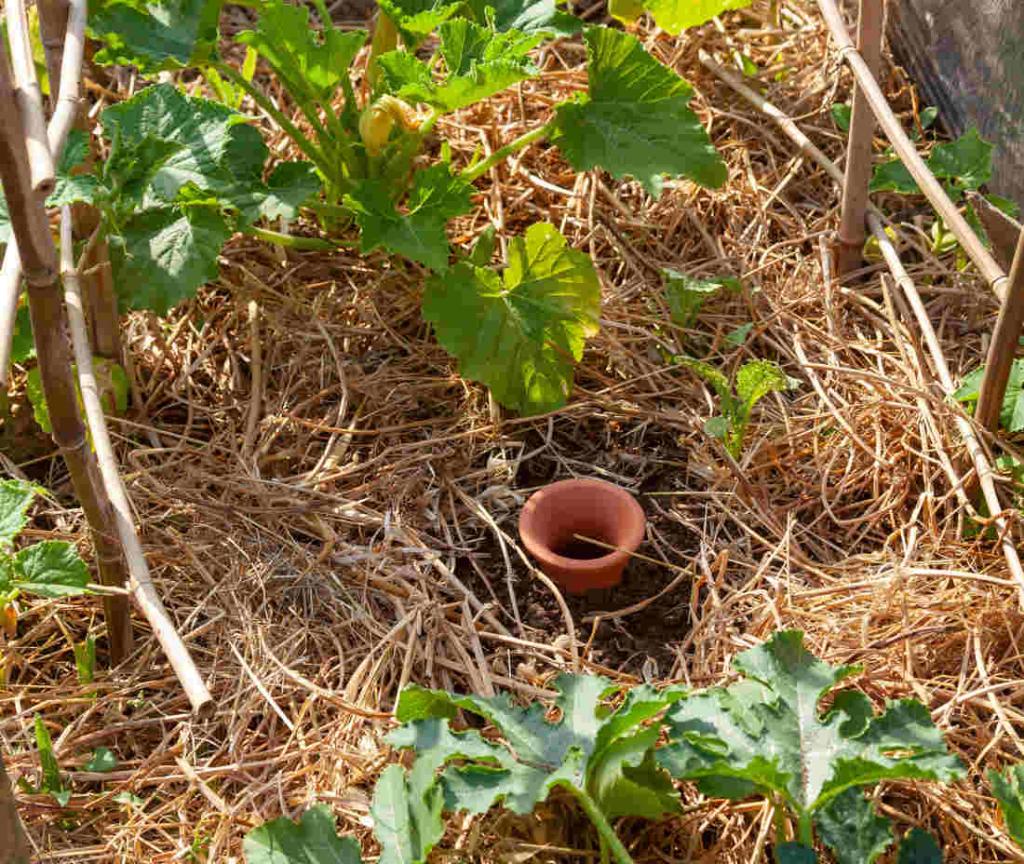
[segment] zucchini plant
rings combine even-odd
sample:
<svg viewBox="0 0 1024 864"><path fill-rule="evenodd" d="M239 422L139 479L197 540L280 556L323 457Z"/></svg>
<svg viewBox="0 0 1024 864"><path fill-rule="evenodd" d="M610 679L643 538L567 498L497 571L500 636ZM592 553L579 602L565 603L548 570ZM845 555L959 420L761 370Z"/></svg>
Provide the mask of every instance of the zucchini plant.
<svg viewBox="0 0 1024 864"><path fill-rule="evenodd" d="M656 821L680 814L680 795L671 778L695 782L708 797L738 799L760 794L774 803L777 828L775 857L779 864L812 864L819 859L813 847L815 829L840 864L872 864L894 841L889 821L879 816L861 789L889 779L954 780L963 773L959 762L947 750L924 705L910 699L891 703L877 716L865 694L855 690L839 690L823 715L819 705L835 686L861 670L854 666L831 667L806 651L800 631L784 631L736 657L735 666L746 678L731 685L690 693L678 686L622 688L597 675L560 675L554 684L558 693L553 708L537 702L521 708L506 694L493 697L454 694L410 685L401 693L395 715L402 724L387 738L395 748L414 752L409 769L393 763L380 774L370 807L382 864L422 864L444 835L444 812L482 814L499 805L516 814L528 814L557 788L577 802L596 830L603 860L626 864L633 860L612 822L627 815ZM252 830L243 844L248 864L318 864L329 861L360 862L358 843L337 837L330 811L321 805L305 812L298 823L282 817ZM897 859L904 864L942 862L936 842L928 833L915 829L903 837ZM457 721L461 711L477 716L491 730L465 729ZM796 824L795 839L786 839L786 816Z"/></svg>
<svg viewBox="0 0 1024 864"><path fill-rule="evenodd" d="M617 178L634 177L654 197L661 193L666 174L716 188L726 181L727 170L691 106L692 87L648 53L635 36L617 29L584 25L550 0L383 0L373 36L333 25L323 0L314 0L316 26L307 7L278 0L256 0L254 25L235 37L247 53L237 69L219 53L218 0L103 0L91 10L90 33L105 45L95 58L102 63L133 64L146 74L187 68L199 71L221 103L184 95L168 83L152 86L100 115L109 155L78 188L79 197L99 205L110 241L115 279L123 306L164 312L216 276L218 251L235 230L299 248L344 243L355 228L361 252L383 250L425 267L424 313L466 377L488 384L498 402L526 414L564 405L585 340L597 331L600 287L591 261L572 251L551 225L534 226L509 241L507 261L494 266L489 255L453 250L446 235L449 220L473 212L474 181L527 146L547 141L578 171L602 169ZM557 105L532 128L486 155L457 160L447 142L432 144L439 119L539 75L534 51L546 41L582 32L587 54L588 89ZM621 19L649 12L661 27L674 34L750 0L644 0ZM239 108L247 97L291 138L304 161L280 163L268 173L266 147ZM267 223L293 219L302 211L315 215L329 241L277 232ZM261 61L283 87L299 118L272 102L257 81Z"/></svg>

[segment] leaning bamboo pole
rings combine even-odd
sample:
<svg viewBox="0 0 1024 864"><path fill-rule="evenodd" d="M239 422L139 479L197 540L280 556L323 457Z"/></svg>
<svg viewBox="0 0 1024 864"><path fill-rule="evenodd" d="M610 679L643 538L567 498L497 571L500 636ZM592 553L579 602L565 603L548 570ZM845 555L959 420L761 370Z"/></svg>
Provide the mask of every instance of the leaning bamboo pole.
<svg viewBox="0 0 1024 864"><path fill-rule="evenodd" d="M122 589L125 583L124 563L118 543L112 507L102 483L79 411L66 332L67 322L59 280L55 248L41 194L30 189L25 133L9 76L6 51L0 45L0 173L17 248L24 267L30 313L43 389L50 417L53 439L65 460L73 487L90 526L100 580L105 585ZM114 594L103 597L112 660L119 663L131 650L133 641L128 600L124 595Z"/></svg>
<svg viewBox="0 0 1024 864"><path fill-rule="evenodd" d="M838 241L837 268L841 278L861 267L863 250L866 239L866 212L872 165L875 118L863 89L855 84L853 97ZM860 52L870 70L876 77L881 66L884 11L884 0L860 0L858 43Z"/></svg>
<svg viewBox="0 0 1024 864"><path fill-rule="evenodd" d="M987 506L992 514L992 523L998 533L1000 548L1018 590L1018 603L1024 610L1024 572L1009 523L1003 512L996 489L991 463L969 419L958 412L954 421L970 457ZM869 209L867 221L872 234L877 240L884 259L911 308L931 359L935 374L944 393L951 394L956 387L936 333L914 283L904 267L880 217ZM701 50L698 57L703 65L756 108L773 120L804 154L826 171L841 191L845 175L803 132L791 118L714 61L705 51Z"/></svg>
<svg viewBox="0 0 1024 864"><path fill-rule="evenodd" d="M17 811L13 787L7 774L2 755L0 755L0 864L30 864L30 849Z"/></svg>
<svg viewBox="0 0 1024 864"><path fill-rule="evenodd" d="M998 430L1003 402L1024 322L1024 233L1018 241L1015 257L1011 268L1006 296L1001 306L988 351L975 416L976 420L993 434Z"/></svg>
<svg viewBox="0 0 1024 864"><path fill-rule="evenodd" d="M94 374L79 279L73 256L72 223L70 208L64 207L61 220L61 265L71 338L74 351L83 403L99 467L113 506L118 534L127 559L131 582L132 596L147 620L196 712L203 712L212 706L212 698L188 651L169 616L152 581L144 552L134 526L130 501L119 474L116 459L107 428L100 394Z"/></svg>
<svg viewBox="0 0 1024 864"><path fill-rule="evenodd" d="M84 53L87 10L86 0L70 0L67 26L58 87L59 95L47 128L47 140L52 154L60 154L75 119L79 106ZM0 273L0 388L7 384L9 373L13 335L22 280L22 266L17 244L7 244Z"/></svg>

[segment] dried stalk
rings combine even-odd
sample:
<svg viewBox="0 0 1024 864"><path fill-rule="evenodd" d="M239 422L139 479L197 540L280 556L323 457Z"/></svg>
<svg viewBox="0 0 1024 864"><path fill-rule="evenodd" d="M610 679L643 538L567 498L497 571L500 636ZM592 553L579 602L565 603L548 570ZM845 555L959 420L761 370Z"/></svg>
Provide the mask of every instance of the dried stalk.
<svg viewBox="0 0 1024 864"><path fill-rule="evenodd" d="M839 245L837 258L838 274L842 277L860 268L866 235L866 211L872 166L872 150L875 119L862 88L858 84L854 90L839 234ZM884 0L860 0L860 11L858 41L859 49L868 67L876 78L880 70L884 11Z"/></svg>
<svg viewBox="0 0 1024 864"><path fill-rule="evenodd" d="M51 112L54 108L59 89L65 38L69 19L69 5L67 0L37 0L36 6L39 19L40 35L44 51L50 88L50 102Z"/></svg>
<svg viewBox="0 0 1024 864"><path fill-rule="evenodd" d="M850 67L863 95L897 154L945 224L956 237L965 252L977 267L998 298L1002 300L1006 294L1007 275L978 238L921 157L914 144L906 134L878 84L869 65L853 44L835 0L816 0L843 59Z"/></svg>
<svg viewBox="0 0 1024 864"><path fill-rule="evenodd" d="M6 771L2 756L0 756L0 864L30 864L30 851L27 839L18 814L12 785Z"/></svg>
<svg viewBox="0 0 1024 864"><path fill-rule="evenodd" d="M1019 603L1024 610L1024 572L1007 519L1002 514L1002 507L996 491L991 464L969 420L960 413L956 415L957 428L972 460L989 512L993 514L992 522L999 536L1003 554L1018 591ZM911 306L943 390L947 395L956 389L937 336L914 284L904 268L880 218L869 210L867 221L874 237L878 240L883 257ZM733 76L719 73L720 67L701 51L701 62L749 102L776 122L785 134L806 154L829 174L841 191L844 178L842 171L818 148L807 137L783 111L746 86L737 86L730 80Z"/></svg>
<svg viewBox="0 0 1024 864"><path fill-rule="evenodd" d="M24 131L31 187L37 194L48 195L55 187L55 167L47 137L47 130L40 87L36 75L26 8L25 0L8 0L5 9L15 88L15 97L20 108Z"/></svg>
<svg viewBox="0 0 1024 864"><path fill-rule="evenodd" d="M1001 306L988 351L975 417L980 424L994 434L998 429L1002 405L1024 321L1024 233L1019 239L1010 275L1006 297Z"/></svg>
<svg viewBox="0 0 1024 864"><path fill-rule="evenodd" d="M52 155L61 153L76 116L80 99L81 75L84 53L87 8L85 0L70 0L68 20L60 73L59 96L47 129L47 138ZM22 271L20 254L15 244L7 244L0 274L0 388L7 384L9 372L14 324L16 318Z"/></svg>
<svg viewBox="0 0 1024 864"><path fill-rule="evenodd" d="M212 698L188 651L169 616L152 581L144 553L133 523L131 505L119 474L105 419L99 391L94 374L79 279L73 259L72 222L70 208L65 207L62 212L61 229L61 265L71 336L78 372L80 389L93 444L103 481L112 502L117 530L128 564L132 594L138 606L145 616L196 712L201 712L212 706Z"/></svg>
<svg viewBox="0 0 1024 864"><path fill-rule="evenodd" d="M43 201L29 186L27 157L19 112L9 77L6 52L0 50L0 172L13 230L28 285L29 307L44 393L52 426L52 437L62 455L91 530L101 583L119 588L125 584L124 565L117 542L111 505L101 481L79 412L66 333L67 321L58 276L56 254ZM112 659L116 664L130 652L132 645L131 623L127 598L119 594L103 597Z"/></svg>

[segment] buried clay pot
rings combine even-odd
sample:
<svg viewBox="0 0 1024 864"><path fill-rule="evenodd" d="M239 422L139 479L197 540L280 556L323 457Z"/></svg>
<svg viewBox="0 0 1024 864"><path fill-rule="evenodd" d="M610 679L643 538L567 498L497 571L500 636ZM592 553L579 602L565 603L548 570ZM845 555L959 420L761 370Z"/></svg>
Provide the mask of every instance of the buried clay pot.
<svg viewBox="0 0 1024 864"><path fill-rule="evenodd" d="M646 519L644 512L633 496L619 486L597 479L571 479L553 483L533 494L524 505L519 521L519 534L526 549L536 560L544 572L571 593L611 587L619 583L630 553L636 550L644 538ZM575 534L617 547L614 551L577 539Z"/></svg>

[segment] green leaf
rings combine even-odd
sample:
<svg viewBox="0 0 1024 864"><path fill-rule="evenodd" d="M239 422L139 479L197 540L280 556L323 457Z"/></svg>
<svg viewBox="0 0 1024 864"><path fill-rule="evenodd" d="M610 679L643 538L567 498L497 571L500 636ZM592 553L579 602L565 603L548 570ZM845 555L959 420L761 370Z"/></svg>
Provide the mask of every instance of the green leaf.
<svg viewBox="0 0 1024 864"><path fill-rule="evenodd" d="M217 278L219 274L218 257L221 247L232 234L220 212L208 207L161 207L143 211L122 226L122 234L110 237L110 256L120 303L123 309L150 309L161 315L185 299L191 297L200 286Z"/></svg>
<svg viewBox="0 0 1024 864"><path fill-rule="evenodd" d="M400 765L389 765L381 775L375 789L370 811L374 822L374 834L381 846L380 864L408 864L425 861L430 851L443 836L444 828L441 816L444 800L443 789L435 782L434 771L437 766L428 756L422 763L418 760L409 776Z"/></svg>
<svg viewBox="0 0 1024 864"><path fill-rule="evenodd" d="M664 268L661 273L665 280L665 291L672 321L682 327L689 327L694 323L705 300L727 288L732 291L742 290L738 279L730 277L724 277L713 279L700 279L686 275L670 268Z"/></svg>
<svg viewBox="0 0 1024 864"><path fill-rule="evenodd" d="M268 150L258 130L249 124L247 117L225 106L198 97L187 97L170 84L159 84L145 89L132 98L107 109L101 114L104 137L111 142L111 152L103 167L103 179L128 217L137 216L139 208L159 207L178 201L183 188L189 185L217 199L223 205L254 217L264 190L261 177Z"/></svg>
<svg viewBox="0 0 1024 864"><path fill-rule="evenodd" d="M36 355L29 308L27 300L22 299L19 304L15 321L11 353L11 362L20 364L34 358Z"/></svg>
<svg viewBox="0 0 1024 864"><path fill-rule="evenodd" d="M609 711L601 702L615 690L609 681L598 676L562 675L557 680L559 720L552 723L544 706L536 704L520 709L505 695L495 697L459 696L412 686L401 693L397 715L417 718L393 733L389 740L397 747L415 748L418 756L412 772L433 773L446 764L441 780L445 794L445 809L483 813L499 802L515 813L528 814L557 785L587 793L608 818L621 815L656 816L678 806L677 792L653 759L659 727L642 725L685 694L679 687L659 691L647 686L635 688L615 711ZM501 744L490 741L475 730L455 734L448 729L449 718L460 708L486 718L501 733Z"/></svg>
<svg viewBox="0 0 1024 864"><path fill-rule="evenodd" d="M727 441L731 428L730 422L725 416L718 415L710 418L704 422L703 427L705 433L715 438L723 441Z"/></svg>
<svg viewBox="0 0 1024 864"><path fill-rule="evenodd" d="M1002 774L994 770L987 772L993 795L997 801L1008 833L1018 845L1024 848L1024 764L1009 765Z"/></svg>
<svg viewBox="0 0 1024 864"><path fill-rule="evenodd" d="M404 212L398 211L391 197L389 184L380 180L363 180L344 199L346 205L354 214L361 231L361 251L368 252L380 247L419 262L436 271L446 271L450 251L445 229L448 219L471 211L471 186L459 177L451 175L448 164L439 163L416 173Z"/></svg>
<svg viewBox="0 0 1024 864"><path fill-rule="evenodd" d="M446 112L454 111L487 98L522 80L536 76L538 72L527 54L543 40L543 34L525 34L518 31L496 32L461 18L446 22L440 26L440 53L444 62L445 74L442 82L435 82L429 66L406 51L394 51L381 55L377 60L387 89L407 101L425 103Z"/></svg>
<svg viewBox="0 0 1024 864"><path fill-rule="evenodd" d="M462 2L447 2L447 0L379 0L379 8L396 26L407 48L414 49L443 23L456 14L462 6Z"/></svg>
<svg viewBox="0 0 1024 864"><path fill-rule="evenodd" d="M28 521L27 513L35 496L37 491L35 487L22 481L14 479L0 480L0 555L2 550L10 548L14 540L24 528Z"/></svg>
<svg viewBox="0 0 1024 864"><path fill-rule="evenodd" d="M89 151L89 141L87 133L78 129L71 129L55 173L56 183L54 190L46 200L47 207L56 207L79 202L93 202L99 183L94 175L77 171L85 164Z"/></svg>
<svg viewBox="0 0 1024 864"><path fill-rule="evenodd" d="M294 5L277 0L262 3L256 30L247 30L238 34L237 41L258 52L259 56L268 62L289 93L298 101L309 100L319 103L330 101L335 91L349 75L349 68L368 37L366 32L359 30L343 30L328 22L325 30L314 27L310 23L308 6Z"/></svg>
<svg viewBox="0 0 1024 864"><path fill-rule="evenodd" d="M87 685L94 681L96 657L96 642L94 637L88 635L83 642L73 645L77 675L80 684Z"/></svg>
<svg viewBox="0 0 1024 864"><path fill-rule="evenodd" d="M745 342L754 326L752 322L748 322L735 328L725 335L724 339L727 344L737 347L741 347Z"/></svg>
<svg viewBox="0 0 1024 864"><path fill-rule="evenodd" d="M658 26L672 35L678 35L686 29L700 25L725 12L749 6L752 0L645 0L645 7L654 19Z"/></svg>
<svg viewBox="0 0 1024 864"><path fill-rule="evenodd" d="M607 27L587 28L589 94L559 105L556 111L554 139L573 167L582 172L599 166L617 178L634 175L654 197L660 194L664 174L685 176L704 186L716 188L726 182L727 170L695 113L688 107L693 92L689 84L649 55L634 36Z"/></svg>
<svg viewBox="0 0 1024 864"><path fill-rule="evenodd" d="M930 106L923 109L920 113L919 117L922 129L929 129L935 122L939 113L939 109L934 106Z"/></svg>
<svg viewBox="0 0 1024 864"><path fill-rule="evenodd" d="M102 773L107 773L115 769L118 764L118 760L112 751L105 747L98 747L93 753L89 761L83 765L83 770L91 772Z"/></svg>
<svg viewBox="0 0 1024 864"><path fill-rule="evenodd" d="M901 160L893 159L876 166L869 186L870 191L891 191L906 194L913 194L919 191L917 184Z"/></svg>
<svg viewBox="0 0 1024 864"><path fill-rule="evenodd" d="M270 220L281 218L288 219L296 218L301 208L321 192L322 183L311 163L300 161L278 163L267 182L268 191L266 197L260 202L260 216Z"/></svg>
<svg viewBox="0 0 1024 864"><path fill-rule="evenodd" d="M33 409L33 415L34 419L44 433L51 434L52 430L45 395L43 389L40 369L36 366L29 370L26 377L26 394Z"/></svg>
<svg viewBox="0 0 1024 864"><path fill-rule="evenodd" d="M931 834L918 828L913 828L905 837L899 848L897 864L942 864L942 854L937 842Z"/></svg>
<svg viewBox="0 0 1024 864"><path fill-rule="evenodd" d="M832 117L838 129L843 132L848 132L850 128L852 113L852 106L848 103L835 103L830 109Z"/></svg>
<svg viewBox="0 0 1024 864"><path fill-rule="evenodd" d="M949 753L925 706L910 700L889 703L884 714L875 716L865 695L857 691L840 691L831 710L824 717L817 706L824 695L860 669L853 666L831 667L805 650L801 631L785 631L774 634L768 641L737 656L734 665L747 679L725 688L714 688L695 695L671 708L666 718L671 743L658 751L660 762L678 779L693 779L710 795L718 781L744 781L762 794L780 794L798 815L814 813L851 787L870 785L886 778L930 779L946 782L963 775L959 761Z"/></svg>
<svg viewBox="0 0 1024 864"><path fill-rule="evenodd" d="M745 363L737 372L736 387L737 395L748 414L763 397L773 392L784 392L792 387L792 382L777 364L766 360L756 360Z"/></svg>
<svg viewBox="0 0 1024 864"><path fill-rule="evenodd" d="M339 837L336 832L335 819L329 808L324 805L315 805L303 813L298 824L284 816L259 826L248 833L243 841L243 853L247 864L361 864L360 844L352 837Z"/></svg>
<svg viewBox="0 0 1024 864"><path fill-rule="evenodd" d="M479 267L485 267L489 265L493 257L496 246L496 229L492 226L488 226L479 236L470 253L467 259L470 264Z"/></svg>
<svg viewBox="0 0 1024 864"><path fill-rule="evenodd" d="M524 236L513 238L508 247L508 265L502 274L463 262L428 281L423 300L423 317L433 325L439 343L459 360L461 375L488 385L497 401L524 414L541 413L564 405L570 395L575 361L581 359L586 339L599 330L601 286L588 255L569 248L561 234L549 223L532 224Z"/></svg>
<svg viewBox="0 0 1024 864"><path fill-rule="evenodd" d="M63 541L44 541L20 550L12 558L12 585L18 590L46 598L81 595L85 592L89 579L89 570L73 545Z"/></svg>
<svg viewBox="0 0 1024 864"><path fill-rule="evenodd" d="M977 129L973 127L955 141L938 145L934 148L927 164L937 178L953 180L961 188L976 189L990 181L992 174L992 163L993 145L981 138Z"/></svg>
<svg viewBox="0 0 1024 864"><path fill-rule="evenodd" d="M1005 430L1014 433L1024 430L1024 359L1017 359L1012 363L1000 413L1000 424ZM976 404L980 395L980 388L984 375L985 367L981 366L964 376L961 386L952 394L952 398L972 406Z"/></svg>
<svg viewBox="0 0 1024 864"><path fill-rule="evenodd" d="M734 413L735 399L728 378L719 370L710 364L688 357L676 358L680 364L694 372L705 381L710 384L718 396L722 404L723 411Z"/></svg>
<svg viewBox="0 0 1024 864"><path fill-rule="evenodd" d="M35 715L34 730L39 755L42 778L38 791L49 793L61 807L67 806L71 796L71 790L64 786L59 766L54 753L51 736L41 716Z"/></svg>
<svg viewBox="0 0 1024 864"><path fill-rule="evenodd" d="M218 21L223 0L166 0L148 3L143 0L109 0L99 3L89 3L89 32L92 37L103 42L105 46L95 54L94 60L101 65L132 65L149 74L164 70L193 66L202 63L215 52L218 38Z"/></svg>
<svg viewBox="0 0 1024 864"><path fill-rule="evenodd" d="M795 842L789 842L778 845L776 849L776 859L779 864L816 864L817 860L817 856L813 849Z"/></svg>
<svg viewBox="0 0 1024 864"><path fill-rule="evenodd" d="M889 820L879 815L860 789L851 788L834 798L815 814L815 823L819 835L832 851L838 864L873 864L893 842L892 828Z"/></svg>
<svg viewBox="0 0 1024 864"><path fill-rule="evenodd" d="M502 32L514 30L524 33L541 33L552 36L568 36L579 32L582 28L582 21L561 9L559 0L467 0L467 4L472 11L478 24L487 24L492 19L495 28Z"/></svg>

